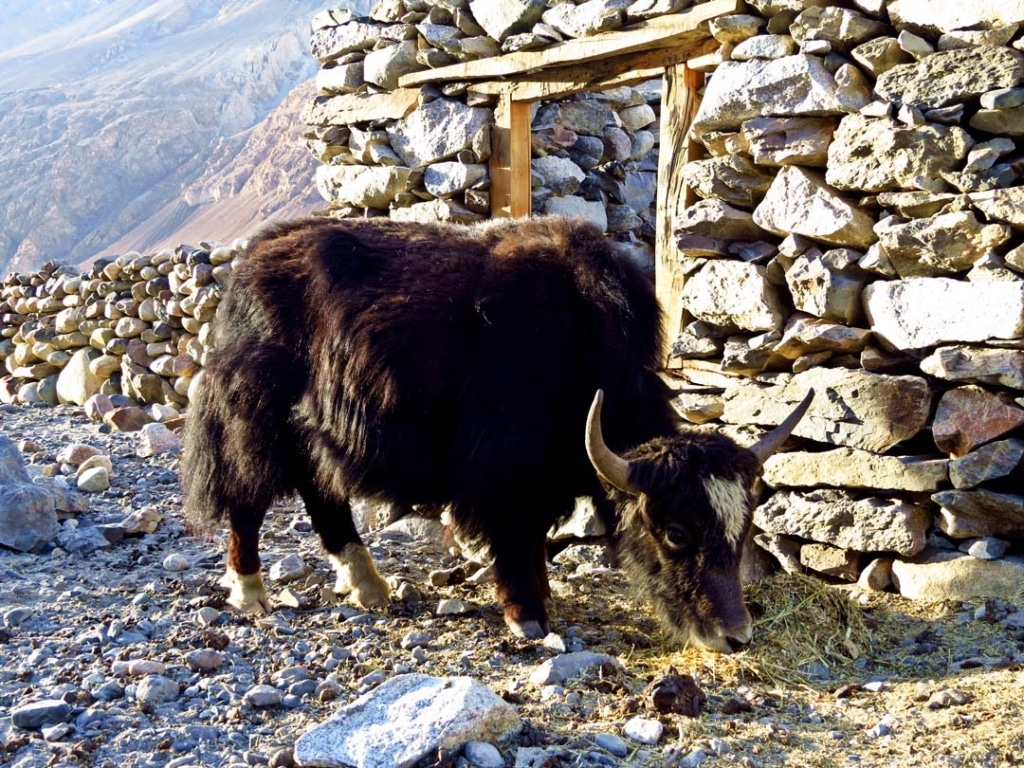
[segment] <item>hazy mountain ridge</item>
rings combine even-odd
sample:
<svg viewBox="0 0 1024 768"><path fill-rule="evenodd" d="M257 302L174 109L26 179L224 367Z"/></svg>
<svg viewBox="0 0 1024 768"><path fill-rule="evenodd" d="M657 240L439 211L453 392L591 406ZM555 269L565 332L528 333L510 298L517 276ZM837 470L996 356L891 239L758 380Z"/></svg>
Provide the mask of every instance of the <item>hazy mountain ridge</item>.
<svg viewBox="0 0 1024 768"><path fill-rule="evenodd" d="M313 92L310 80L319 66L307 50L311 18L328 5L321 0L106 0L27 3L13 1L0 10L5 47L0 57L0 271L27 271L50 259L79 264L101 254L150 249L187 241L184 236L224 240L248 233L265 218L308 212L321 205L312 181L316 163L301 140L300 109Z"/></svg>

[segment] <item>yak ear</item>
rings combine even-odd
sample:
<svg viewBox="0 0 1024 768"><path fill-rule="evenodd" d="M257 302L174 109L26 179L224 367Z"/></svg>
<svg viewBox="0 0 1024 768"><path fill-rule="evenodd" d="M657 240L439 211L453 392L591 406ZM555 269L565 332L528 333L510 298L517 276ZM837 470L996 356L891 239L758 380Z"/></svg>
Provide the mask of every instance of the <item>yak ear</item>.
<svg viewBox="0 0 1024 768"><path fill-rule="evenodd" d="M598 388L588 415L585 443L588 456L593 466L600 476L619 490L635 496L641 492L629 482L630 463L616 454L605 444L601 426L601 411L603 400L603 391Z"/></svg>
<svg viewBox="0 0 1024 768"><path fill-rule="evenodd" d="M793 431L806 412L815 394L814 390L810 389L803 400L780 425L750 448L757 458L762 466L766 459L780 448Z"/></svg>

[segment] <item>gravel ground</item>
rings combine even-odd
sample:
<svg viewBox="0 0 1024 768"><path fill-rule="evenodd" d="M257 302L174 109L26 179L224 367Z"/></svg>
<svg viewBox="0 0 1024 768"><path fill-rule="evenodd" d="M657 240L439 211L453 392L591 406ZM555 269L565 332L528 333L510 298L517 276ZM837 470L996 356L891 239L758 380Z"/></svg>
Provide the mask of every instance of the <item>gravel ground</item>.
<svg viewBox="0 0 1024 768"><path fill-rule="evenodd" d="M189 536L182 521L176 456L137 457L137 435L105 432L76 408L0 407L0 433L27 444L26 462L46 467L69 442L85 442L110 454L115 474L111 489L90 495L90 510L64 526L118 523L131 510L149 507L164 515L156 531L83 556L56 549L39 554L0 553L0 766L290 766L296 736L384 680L404 672L474 676L517 707L526 725L511 741L497 745L507 766L644 766L998 766L1024 763L1024 605L994 601L924 605L888 595L860 595L838 586L827 590L848 605L831 624L853 614L866 634L849 640L844 657L816 652L816 631L775 655L775 667L758 660L756 645L778 628L781 614L799 618L801 607L761 604L754 649L732 658L673 648L595 545L572 546L552 564L556 637L542 644L515 640L506 631L488 585L465 580L466 564L440 539L387 530L370 534L366 541L400 596L385 613L367 615L331 598L332 575L302 510L285 504L273 509L264 528L261 549L267 567L299 578L269 584L279 606L270 616L254 619L227 610L217 581L223 570L223 541ZM563 650L586 650L617 656L623 668L595 667L558 685L537 686L528 680L538 665ZM700 688L696 718L664 710L664 678L673 672L692 676ZM17 726L42 700L56 724L34 729ZM637 723L664 730L655 744L644 744L629 735ZM437 755L430 765L471 765L463 752ZM779 582L775 591L798 602L795 583ZM792 676L776 672L792 650ZM461 613L439 615L443 600Z"/></svg>

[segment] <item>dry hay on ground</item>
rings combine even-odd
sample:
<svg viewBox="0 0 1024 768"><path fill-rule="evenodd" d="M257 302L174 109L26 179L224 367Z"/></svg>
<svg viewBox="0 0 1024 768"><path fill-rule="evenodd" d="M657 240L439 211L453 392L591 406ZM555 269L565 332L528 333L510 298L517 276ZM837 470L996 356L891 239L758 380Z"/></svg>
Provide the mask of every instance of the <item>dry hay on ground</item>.
<svg viewBox="0 0 1024 768"><path fill-rule="evenodd" d="M804 686L810 684L815 668L825 667L834 670L848 667L867 652L871 630L864 606L850 599L848 592L811 577L794 574L781 574L749 586L746 591L748 606L754 618L754 641L748 650L738 654L724 655L708 653L695 648L679 650L667 636L652 649L654 655L666 656L665 663L706 680L727 681L741 680L776 686Z"/></svg>

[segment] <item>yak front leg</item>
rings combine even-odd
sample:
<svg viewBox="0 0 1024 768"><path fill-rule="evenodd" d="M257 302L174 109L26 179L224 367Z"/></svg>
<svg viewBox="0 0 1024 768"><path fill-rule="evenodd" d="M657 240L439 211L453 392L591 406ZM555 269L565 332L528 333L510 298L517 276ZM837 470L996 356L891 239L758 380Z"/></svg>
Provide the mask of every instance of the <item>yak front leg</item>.
<svg viewBox="0 0 1024 768"><path fill-rule="evenodd" d="M492 543L497 599L502 608L506 624L515 635L527 639L542 639L550 630L547 608L550 603L550 589L547 578L543 541L535 542L521 539L510 547L507 541Z"/></svg>
<svg viewBox="0 0 1024 768"><path fill-rule="evenodd" d="M228 603L243 613L270 613L269 598L261 574L261 562L258 550L259 532L265 513L247 510L242 512L233 512L230 516L230 530L227 548L227 570L221 580L221 585L229 589Z"/></svg>

